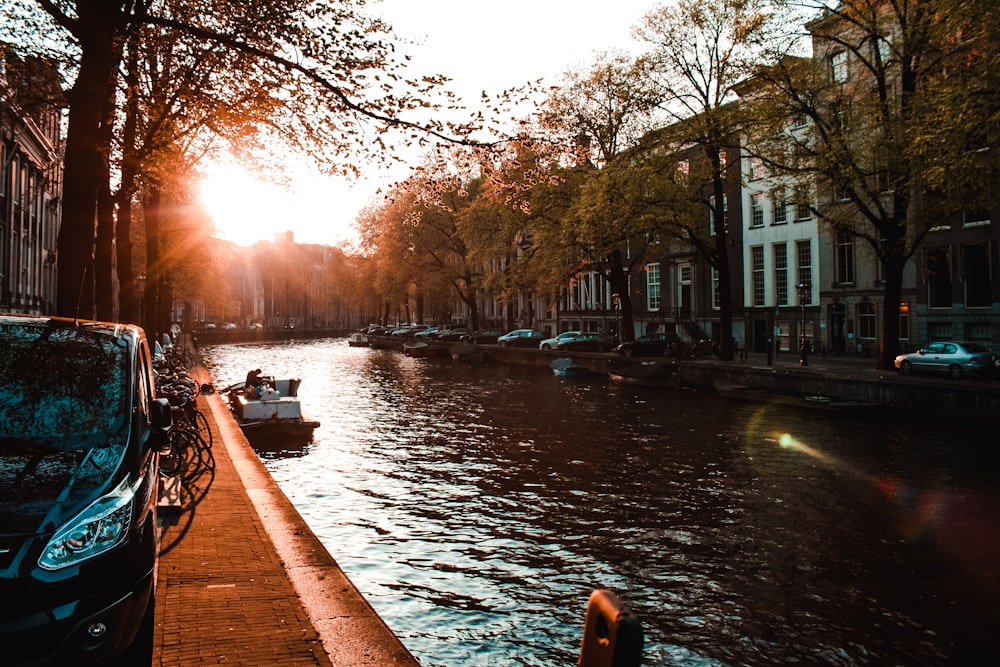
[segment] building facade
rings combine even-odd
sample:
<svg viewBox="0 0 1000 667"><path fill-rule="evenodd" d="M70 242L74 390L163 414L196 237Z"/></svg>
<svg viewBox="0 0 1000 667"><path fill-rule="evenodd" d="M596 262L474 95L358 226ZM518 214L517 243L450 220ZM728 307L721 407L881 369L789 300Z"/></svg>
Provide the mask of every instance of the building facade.
<svg viewBox="0 0 1000 667"><path fill-rule="evenodd" d="M55 68L38 59L22 60L8 48L0 47L0 311L21 313L46 314L54 311L56 300L56 249L61 216L60 198L62 189L62 141L58 101L59 81Z"/></svg>

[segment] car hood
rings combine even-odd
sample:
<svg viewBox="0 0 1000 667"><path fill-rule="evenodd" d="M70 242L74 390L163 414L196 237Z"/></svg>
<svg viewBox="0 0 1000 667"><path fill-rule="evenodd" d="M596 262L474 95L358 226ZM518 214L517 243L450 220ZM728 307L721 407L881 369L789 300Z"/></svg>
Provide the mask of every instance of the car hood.
<svg viewBox="0 0 1000 667"><path fill-rule="evenodd" d="M0 439L0 534L38 534L51 533L103 493L117 480L125 452L124 444L102 444L89 447L87 443L70 446L66 443L51 442L5 437Z"/></svg>

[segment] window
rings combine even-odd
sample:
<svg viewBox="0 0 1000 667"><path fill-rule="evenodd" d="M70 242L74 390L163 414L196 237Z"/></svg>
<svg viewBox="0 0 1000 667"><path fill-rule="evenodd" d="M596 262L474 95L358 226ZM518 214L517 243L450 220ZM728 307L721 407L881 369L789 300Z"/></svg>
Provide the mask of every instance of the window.
<svg viewBox="0 0 1000 667"><path fill-rule="evenodd" d="M787 243L778 243L773 245L776 302L777 306L788 306L788 268Z"/></svg>
<svg viewBox="0 0 1000 667"><path fill-rule="evenodd" d="M811 219L811 202L808 188L801 186L795 190L795 199L796 221L802 221Z"/></svg>
<svg viewBox="0 0 1000 667"><path fill-rule="evenodd" d="M883 68L889 62L891 55L891 49L890 36L882 36L876 35L872 37L870 58L871 57L872 63L880 63Z"/></svg>
<svg viewBox="0 0 1000 667"><path fill-rule="evenodd" d="M854 274L854 251L853 236L845 230L838 230L835 235L835 262L836 280L837 284L844 285L853 284L855 279Z"/></svg>
<svg viewBox="0 0 1000 667"><path fill-rule="evenodd" d="M952 288L950 272L950 263L947 248L935 248L927 251L926 256L926 270L928 294L928 305L932 308L950 308L952 304Z"/></svg>
<svg viewBox="0 0 1000 667"><path fill-rule="evenodd" d="M965 291L965 306L970 307L990 307L992 303L992 297L990 276L989 247L987 243L981 243L962 246L962 259L963 279Z"/></svg>
<svg viewBox="0 0 1000 667"><path fill-rule="evenodd" d="M831 79L834 83L845 83L847 80L847 54L845 50L831 55L829 59Z"/></svg>
<svg viewBox="0 0 1000 667"><path fill-rule="evenodd" d="M967 209L963 211L963 227L969 227L988 226L991 218L989 210L985 209Z"/></svg>
<svg viewBox="0 0 1000 667"><path fill-rule="evenodd" d="M750 196L751 217L750 224L751 228L763 227L764 221L763 194L759 193L755 193Z"/></svg>
<svg viewBox="0 0 1000 667"><path fill-rule="evenodd" d="M751 281L753 291L752 296L754 306L766 306L766 300L764 266L764 253L763 246L753 246L750 248L751 254L751 268L752 272Z"/></svg>
<svg viewBox="0 0 1000 667"><path fill-rule="evenodd" d="M796 241L797 269L797 280L796 284L812 285L811 266L811 241L808 240ZM807 304L811 303L811 289L810 294L805 302Z"/></svg>
<svg viewBox="0 0 1000 667"><path fill-rule="evenodd" d="M874 340L876 337L876 326L877 322L876 307L874 303L858 303L857 308L858 332L859 338L863 339Z"/></svg>
<svg viewBox="0 0 1000 667"><path fill-rule="evenodd" d="M716 235L715 224L715 211L716 207L715 202L715 197L713 196L709 198L710 210L710 227L709 231L710 235L714 236ZM728 233L728 199L727 195L723 195L722 210L722 214L724 222L724 228L723 233Z"/></svg>
<svg viewBox="0 0 1000 667"><path fill-rule="evenodd" d="M785 190L783 188L775 190L772 194L773 208L774 213L772 225L785 224L787 221L787 199Z"/></svg>
<svg viewBox="0 0 1000 667"><path fill-rule="evenodd" d="M808 117L804 114L798 114L792 121L791 126L793 130L805 128L808 124Z"/></svg>
<svg viewBox="0 0 1000 667"><path fill-rule="evenodd" d="M661 284L660 263L652 263L647 266L646 272L647 282L647 310L652 311L658 311L661 307Z"/></svg>
<svg viewBox="0 0 1000 667"><path fill-rule="evenodd" d="M750 178L753 180L764 178L767 174L766 168L762 159L758 157L752 157L750 160Z"/></svg>
<svg viewBox="0 0 1000 667"><path fill-rule="evenodd" d="M688 160L681 160L677 163L676 174L676 181L678 184L686 186L688 184L690 165Z"/></svg>

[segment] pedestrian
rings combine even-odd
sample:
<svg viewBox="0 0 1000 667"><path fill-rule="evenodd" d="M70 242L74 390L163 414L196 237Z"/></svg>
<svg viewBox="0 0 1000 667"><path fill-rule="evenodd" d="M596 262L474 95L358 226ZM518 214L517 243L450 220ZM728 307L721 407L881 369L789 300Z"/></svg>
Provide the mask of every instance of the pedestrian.
<svg viewBox="0 0 1000 667"><path fill-rule="evenodd" d="M800 348L800 366L808 366L808 356L811 351L811 342L807 339L803 337L801 341Z"/></svg>

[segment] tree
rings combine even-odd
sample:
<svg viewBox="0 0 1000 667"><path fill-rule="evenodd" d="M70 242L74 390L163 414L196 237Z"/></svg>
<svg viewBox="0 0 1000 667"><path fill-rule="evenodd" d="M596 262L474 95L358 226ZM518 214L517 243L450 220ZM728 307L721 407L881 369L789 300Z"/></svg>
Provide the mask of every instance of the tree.
<svg viewBox="0 0 1000 667"><path fill-rule="evenodd" d="M933 225L947 215L991 196L997 178L991 155L996 146L998 117L997 92L988 86L997 81L997 4L979 0L844 0L833 8L821 2L804 3L823 13L807 25L813 58L775 58L773 66L761 70L751 89L757 122L751 148L776 170L812 181L819 197L813 211L836 231L864 241L882 267L884 283L883 316L877 368L890 369L899 346L899 312L905 267ZM793 124L805 129L789 131Z"/></svg>
<svg viewBox="0 0 1000 667"><path fill-rule="evenodd" d="M70 114L64 175L63 218L58 244L59 256L58 314L76 315L78 286L83 282L85 299L80 305L85 315L93 313L95 240L97 233L97 202L111 152L107 133L101 134L124 41L137 26L155 25L229 52L251 56L253 66L240 70L243 84L229 91L238 98L240 88L257 88L261 81L281 81L274 94L290 112L280 130L284 136L292 136L296 147L321 155L346 157L348 145L364 144L360 132L367 122L379 126L371 145L381 146L387 127L403 127L444 137L442 124L431 122L419 125L402 118L409 111L431 106L426 97L442 80L439 76L410 79L400 76L391 58L392 45L387 43L388 26L361 16L352 0L301 3L283 0L255 3L226 3L223 9L210 0L142 1L106 0L91 1L37 0L37 4L60 30L56 37L69 36L78 51L75 80L69 94ZM5 0L3 14L36 21L38 16L24 12L25 0ZM245 138L244 153L256 153L261 135ZM289 53L299 54L295 60L283 55Z"/></svg>
<svg viewBox="0 0 1000 667"><path fill-rule="evenodd" d="M737 87L757 70L773 32L773 18L765 0L679 0L676 5L662 6L647 14L635 32L650 47L642 59L654 104L672 120L674 151L696 146L708 170L708 187L700 199L714 221L724 221L726 216L726 185L734 169L738 179L739 161L733 150L745 128L745 118L735 102ZM697 243L696 247L717 271L720 309L720 359L733 359L733 292L726 224L708 226L713 244ZM680 228L683 241L693 229L688 224ZM670 235L673 224L666 224L663 231Z"/></svg>
<svg viewBox="0 0 1000 667"><path fill-rule="evenodd" d="M622 152L633 147L652 126L650 95L643 87L642 71L635 61L621 54L600 54L587 72L566 72L563 84L553 90L542 106L540 120L545 136L557 137L563 156L534 160L543 169L541 176L532 180L528 221L537 249L532 256L541 287L555 296L571 281L590 271L600 274L609 284L621 314L620 337L626 341L634 339L633 310L628 281L629 272L644 256L640 250L646 230L642 219L618 215L612 209L622 192L612 193L598 168L604 168ZM602 205L606 200L611 208Z"/></svg>

